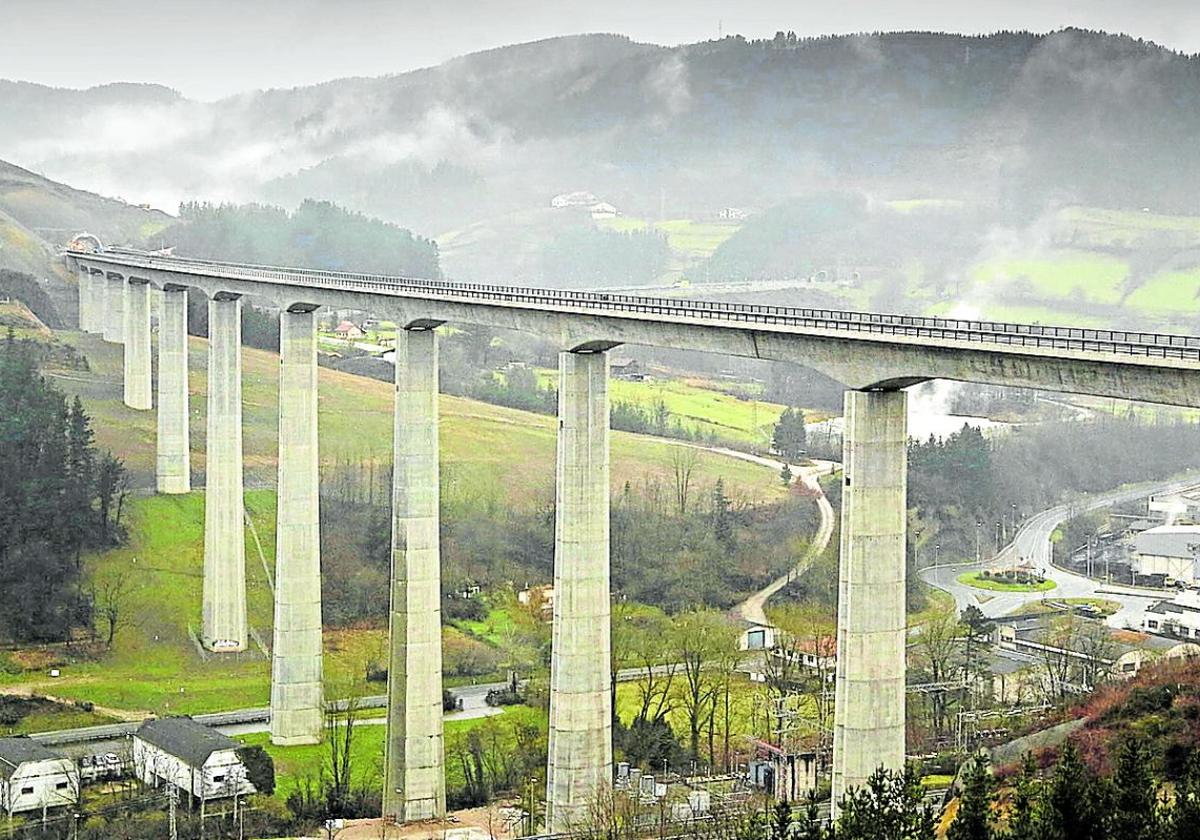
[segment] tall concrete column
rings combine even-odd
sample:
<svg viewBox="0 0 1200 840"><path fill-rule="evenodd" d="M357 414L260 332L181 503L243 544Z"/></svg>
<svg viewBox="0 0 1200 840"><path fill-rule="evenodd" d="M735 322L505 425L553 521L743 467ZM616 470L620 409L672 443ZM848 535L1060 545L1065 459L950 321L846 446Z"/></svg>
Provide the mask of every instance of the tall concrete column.
<svg viewBox="0 0 1200 840"><path fill-rule="evenodd" d="M104 278L105 300L105 321L103 327L103 339L108 342L115 343L124 343L125 280L121 275L109 274Z"/></svg>
<svg viewBox="0 0 1200 840"><path fill-rule="evenodd" d="M847 790L862 786L879 766L892 770L903 768L905 757L906 494L907 456L906 394L902 391L849 391L845 394L844 455L839 581L833 782L834 808Z"/></svg>
<svg viewBox="0 0 1200 840"><path fill-rule="evenodd" d="M158 341L159 349L156 482L158 492L165 494L182 494L190 491L189 414L187 311L187 290L183 287L167 285L163 292Z"/></svg>
<svg viewBox="0 0 1200 840"><path fill-rule="evenodd" d="M125 339L124 366L124 403L131 408L141 410L153 409L152 394L151 325L148 281L130 278L125 293L124 335Z"/></svg>
<svg viewBox="0 0 1200 840"><path fill-rule="evenodd" d="M403 822L443 817L445 813L440 586L439 512L438 358L436 333L431 329L407 329L398 334L395 363L395 403L388 721L383 802L384 817Z"/></svg>
<svg viewBox="0 0 1200 840"><path fill-rule="evenodd" d="M208 401L205 482L205 539L202 642L208 649L218 651L239 651L245 649L247 642L244 543L244 525L240 324L240 297L219 292L209 303L209 334Z"/></svg>
<svg viewBox="0 0 1200 840"><path fill-rule="evenodd" d="M612 750L610 675L609 438L608 353L565 353L560 354L558 405L554 589L546 823L549 832L564 832L580 826L591 804L611 784Z"/></svg>
<svg viewBox="0 0 1200 840"><path fill-rule="evenodd" d="M93 271L91 277L91 293L94 306L92 317L92 327L90 331L103 337L108 327L108 304L107 279L105 273Z"/></svg>
<svg viewBox="0 0 1200 840"><path fill-rule="evenodd" d="M91 275L89 270L81 266L77 270L79 289L78 316L78 324L80 332L90 332L92 314Z"/></svg>
<svg viewBox="0 0 1200 840"><path fill-rule="evenodd" d="M271 741L275 744L314 744L320 740L323 719L321 585L320 568L316 334L313 307L297 306L282 313L280 327L279 433L274 622L271 701Z"/></svg>

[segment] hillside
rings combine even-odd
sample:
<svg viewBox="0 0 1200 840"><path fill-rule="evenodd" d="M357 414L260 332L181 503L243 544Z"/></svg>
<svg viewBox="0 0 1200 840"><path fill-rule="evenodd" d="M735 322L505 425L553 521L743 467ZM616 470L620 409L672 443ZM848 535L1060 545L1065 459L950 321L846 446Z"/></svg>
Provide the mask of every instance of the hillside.
<svg viewBox="0 0 1200 840"><path fill-rule="evenodd" d="M631 214L693 214L730 205L767 207L787 195L835 183L860 187L886 198L988 199L1025 214L1051 200L1192 213L1200 186L1190 147L1200 125L1200 60L1124 36L1065 29L1049 34L1009 33L980 37L915 32L749 42L737 36L667 49L608 35L563 37L468 55L433 68L385 77L344 79L310 87L252 92L209 104L194 102L154 86L107 86L86 91L65 91L24 84L0 84L0 155L94 189L172 208L183 198L272 199L292 204L304 197L331 199L432 235L522 208L545 207L553 194L586 188Z"/></svg>
<svg viewBox="0 0 1200 840"><path fill-rule="evenodd" d="M266 704L269 691L269 660L258 651L236 658L199 656L191 637L200 620L204 508L202 491L167 498L136 489L126 504L127 543L85 560L92 581L127 575L126 621L110 651L38 652L35 665L0 654L0 686L6 693L33 692L90 701L107 710L186 713ZM442 502L447 521L474 505L484 510L545 510L553 495L555 424L553 419L443 395L441 402ZM278 355L244 347L244 443L247 491L246 567L249 622L259 640L271 638L272 602L267 570L274 567ZM52 357L47 363L49 379L69 394L79 394L92 418L98 444L124 459L137 489L153 482L155 414L128 410L121 402L118 347L75 332L49 333L16 306L0 315L23 328L22 334L53 346L73 347L87 356L87 366L57 367ZM340 467L372 461L382 471L390 459L393 388L387 383L321 368L319 418L323 485L337 497L330 476ZM385 635L376 622L326 628L326 665L332 692L381 690L364 682L367 660L379 660ZM655 480L667 481L680 445L642 436L613 433L612 484L615 495L629 482L637 494ZM695 466L695 486L706 494L720 477L729 496L750 502L777 501L786 496L773 469L712 453L701 453ZM193 471L203 474L204 457L206 341L192 338L190 364ZM325 557L324 578L338 574L335 557ZM44 675L50 666L62 670L55 680ZM775 573L756 569L760 578Z"/></svg>
<svg viewBox="0 0 1200 840"><path fill-rule="evenodd" d="M77 301L74 277L66 281L66 272L56 253L76 234L88 232L107 242L143 244L169 224L170 217L160 212L136 207L59 183L0 159L0 268L30 276L49 300L40 315L54 325L74 323ZM19 292L17 288L7 289L0 286L0 291Z"/></svg>

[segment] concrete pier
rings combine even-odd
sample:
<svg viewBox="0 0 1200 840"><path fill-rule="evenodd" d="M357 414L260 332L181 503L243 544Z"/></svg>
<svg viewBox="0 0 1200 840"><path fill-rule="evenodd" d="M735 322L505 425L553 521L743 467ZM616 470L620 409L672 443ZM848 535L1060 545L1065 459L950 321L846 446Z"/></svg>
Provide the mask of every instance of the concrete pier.
<svg viewBox="0 0 1200 840"><path fill-rule="evenodd" d="M78 327L81 332L90 332L92 313L92 306L91 275L89 270L80 266L77 272L79 286L78 301Z"/></svg>
<svg viewBox="0 0 1200 840"><path fill-rule="evenodd" d="M612 716L610 682L609 429L608 366L607 352L579 353L561 352L558 398L559 429L557 446L554 587L546 825L549 832L565 832L579 827L593 802L612 784Z"/></svg>
<svg viewBox="0 0 1200 840"><path fill-rule="evenodd" d="M895 771L903 767L905 758L905 638L907 421L904 391L847 391L845 395L844 458L839 581L833 782L833 807L849 789L861 787L879 766Z"/></svg>
<svg viewBox="0 0 1200 840"><path fill-rule="evenodd" d="M247 643L244 543L244 526L240 320L240 300L238 296L219 293L209 303L209 335L208 400L205 482L205 537L202 644L208 649L222 652L243 651Z"/></svg>
<svg viewBox="0 0 1200 840"><path fill-rule="evenodd" d="M91 273L91 291L93 306L91 321L91 333L103 336L107 328L108 320L108 304L107 281L105 273L94 269Z"/></svg>
<svg viewBox="0 0 1200 840"><path fill-rule="evenodd" d="M271 742L278 745L319 743L323 724L321 584L320 569L318 444L318 393L314 307L294 306L280 316L279 444L271 708Z"/></svg>
<svg viewBox="0 0 1200 840"><path fill-rule="evenodd" d="M152 394L153 390L151 352L151 323L148 281L132 279L126 284L124 324L125 347L124 358L124 402L126 406L139 410L149 410L153 408Z"/></svg>
<svg viewBox="0 0 1200 840"><path fill-rule="evenodd" d="M445 816L440 589L439 507L438 359L436 333L430 328L401 330L396 346L393 510L387 736L383 801L383 816L403 823Z"/></svg>
<svg viewBox="0 0 1200 840"><path fill-rule="evenodd" d="M125 281L122 276L114 274L108 274L104 280L105 298L105 320L103 326L103 340L112 343L123 343L124 337Z"/></svg>
<svg viewBox="0 0 1200 840"><path fill-rule="evenodd" d="M156 483L158 492L165 494L179 494L190 492L188 357L187 312L187 292L184 287L168 285L164 288L158 338L158 388Z"/></svg>

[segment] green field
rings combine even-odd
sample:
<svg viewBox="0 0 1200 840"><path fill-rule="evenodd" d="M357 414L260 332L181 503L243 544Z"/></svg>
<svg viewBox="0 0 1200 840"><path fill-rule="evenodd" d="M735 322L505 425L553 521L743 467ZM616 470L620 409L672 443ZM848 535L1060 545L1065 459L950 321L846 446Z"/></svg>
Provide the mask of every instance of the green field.
<svg viewBox="0 0 1200 840"><path fill-rule="evenodd" d="M766 736L768 723L768 701L766 688L763 684L750 682L744 675L737 675L732 683L731 698L730 731L736 740L746 735ZM673 677L670 691L673 698L666 718L675 734L685 744L689 736L687 713L680 698L686 687L686 679L681 668ZM619 683L617 689L617 716L627 725L632 722L640 707L640 698L637 681ZM723 698L718 712L717 729L720 733L723 719Z"/></svg>
<svg viewBox="0 0 1200 840"><path fill-rule="evenodd" d="M1181 245L1200 244L1200 216L1184 216L1091 207L1068 207L1058 213L1059 226L1077 231L1086 237L1090 243L1106 245L1133 245L1148 235L1157 236L1168 234L1178 238L1171 240Z"/></svg>
<svg viewBox="0 0 1200 840"><path fill-rule="evenodd" d="M1053 590L1058 585L1052 580L1045 580L1038 584L1030 584L1012 583L982 578L980 572L966 572L957 577L958 582L980 589L1004 592L1041 592Z"/></svg>
<svg viewBox="0 0 1200 840"><path fill-rule="evenodd" d="M991 260L976 264L972 272L973 280L993 288L1000 283L1006 283L1016 290L1027 290L1029 298L1048 301L1067 300L1109 305L1120 303L1122 288L1129 269L1124 261L1106 255L1072 251L1056 251L1039 258L1009 259Z"/></svg>
<svg viewBox="0 0 1200 840"><path fill-rule="evenodd" d="M686 429L730 443L746 444L763 449L769 447L774 428L785 407L768 401L741 398L715 388L706 379L651 379L647 381L629 381L615 378L610 381L609 393L612 401L633 404L651 411L661 402L670 414L672 420L678 419ZM540 387L555 386L558 372L549 369L538 369L537 374ZM828 413L806 409L806 417L812 423L828 418Z"/></svg>
<svg viewBox="0 0 1200 840"><path fill-rule="evenodd" d="M271 744L268 733L257 733L238 737L243 743L262 746L274 758L276 774L276 798L285 799L306 776L316 782L322 766L328 759L328 748L325 744L281 747ZM386 727L381 724L369 724L355 727L352 777L356 783L372 787L380 786L383 774ZM456 744L471 730L501 716L444 721L447 789L456 789L465 785L461 764L450 759ZM548 725L547 716L542 712L523 706L506 707L502 713L505 722L518 721L535 725L543 729Z"/></svg>
<svg viewBox="0 0 1200 840"><path fill-rule="evenodd" d="M555 418L444 395L440 399L443 493L452 501L470 477L470 492L490 494L509 503L547 500L553 497ZM154 470L156 425L155 413L130 410L121 401L119 348L93 337L68 332L60 335L86 353L92 371L51 372L52 381L69 394L80 394L94 422L98 444L120 456L134 475L147 483ZM393 385L324 368L320 369L319 424L322 464L327 466L341 463L371 461L384 466L391 461ZM245 347L243 355L243 435L247 486L273 485L276 477L278 355ZM614 491L628 482L638 486L648 477L669 477L675 446L650 437L617 432L612 435L611 479ZM775 474L768 468L717 454L702 453L696 475L701 484L712 484L719 477L748 501L771 500L783 495ZM203 470L205 429L207 342L193 338L190 345L191 445L193 471Z"/></svg>
<svg viewBox="0 0 1200 840"><path fill-rule="evenodd" d="M1187 271L1175 271L1158 274L1136 289L1128 298L1126 302L1129 306L1138 309L1169 314L1195 313L1200 310L1200 267Z"/></svg>
<svg viewBox="0 0 1200 840"><path fill-rule="evenodd" d="M597 225L603 229L625 232L653 228L665 234L670 248L679 254L690 257L707 257L740 229L740 222L709 222L686 219L677 219L654 222L638 218L621 216L615 218L597 220Z"/></svg>

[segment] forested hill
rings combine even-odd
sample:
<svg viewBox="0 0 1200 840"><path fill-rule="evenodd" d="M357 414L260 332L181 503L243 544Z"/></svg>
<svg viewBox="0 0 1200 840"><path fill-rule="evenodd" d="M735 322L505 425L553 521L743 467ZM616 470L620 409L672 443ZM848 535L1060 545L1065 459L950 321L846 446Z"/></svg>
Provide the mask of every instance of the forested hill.
<svg viewBox="0 0 1200 840"><path fill-rule="evenodd" d="M994 198L1029 204L1052 200L1192 213L1200 202L1200 167L1195 166L1195 137L1200 135L1200 60L1123 36L1068 30L1048 34L1006 33L978 38L925 32L747 42L739 36L669 49L607 35L567 37L469 55L434 68L386 77L346 79L311 87L248 93L215 103L196 103L156 87L109 87L71 94L71 118L61 118L62 92L28 85L0 84L0 154L87 187L118 194L125 185L140 184L149 199L222 198L296 202L309 196L329 199L431 234L505 208L543 206L553 193L586 188L636 213L668 205L667 213L731 205L769 206L784 196L837 181L890 197Z"/></svg>

